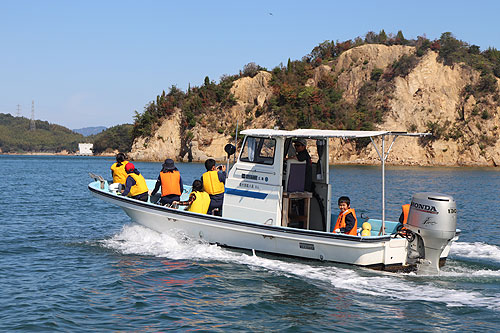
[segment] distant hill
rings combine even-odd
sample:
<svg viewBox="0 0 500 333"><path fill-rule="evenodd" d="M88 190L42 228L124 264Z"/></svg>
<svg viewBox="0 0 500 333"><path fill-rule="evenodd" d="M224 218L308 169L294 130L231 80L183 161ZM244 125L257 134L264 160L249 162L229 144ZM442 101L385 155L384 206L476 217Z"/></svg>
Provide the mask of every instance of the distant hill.
<svg viewBox="0 0 500 333"><path fill-rule="evenodd" d="M105 126L97 126L95 127L86 127L77 129L73 129L74 132L81 134L84 136L88 136L97 134L107 129L106 128Z"/></svg>
<svg viewBox="0 0 500 333"><path fill-rule="evenodd" d="M36 130L30 130L30 119L22 117L15 117L9 114L0 113L0 152L7 153L40 152L51 152L56 153L65 150L69 152L73 152L77 151L79 142L87 142L88 140L82 135L62 126L39 120L35 121Z"/></svg>

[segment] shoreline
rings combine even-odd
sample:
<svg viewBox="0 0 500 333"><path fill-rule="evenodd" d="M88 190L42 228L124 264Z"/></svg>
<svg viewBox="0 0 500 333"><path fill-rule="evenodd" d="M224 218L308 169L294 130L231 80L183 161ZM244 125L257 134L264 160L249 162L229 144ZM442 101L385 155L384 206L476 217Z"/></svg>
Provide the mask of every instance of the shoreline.
<svg viewBox="0 0 500 333"><path fill-rule="evenodd" d="M112 153L108 154L102 154L92 155L82 154L63 152L56 153L52 152L35 152L13 153L5 153L1 152L0 155L22 156L79 156L100 157L115 157L116 154Z"/></svg>
<svg viewBox="0 0 500 333"><path fill-rule="evenodd" d="M386 166L397 167L434 167L465 168L487 168L500 170L500 166L491 165L475 164L460 165L454 164L455 165L447 164L421 164L417 163L405 164L386 162ZM107 153L95 155L83 155L74 153L62 152L57 153L49 152L35 152L13 153L5 153L1 152L0 155L17 156L63 156L94 157L107 157L114 158L116 154L112 153ZM331 163L328 165L335 166L380 166L380 163L374 163L370 161L362 162L364 161L337 161L337 163ZM179 160L175 160L176 163L203 163L203 161L194 161L190 162ZM147 162L154 162L161 163L161 161L149 160L139 160L132 160L130 161ZM221 163L225 163L225 161L216 160Z"/></svg>

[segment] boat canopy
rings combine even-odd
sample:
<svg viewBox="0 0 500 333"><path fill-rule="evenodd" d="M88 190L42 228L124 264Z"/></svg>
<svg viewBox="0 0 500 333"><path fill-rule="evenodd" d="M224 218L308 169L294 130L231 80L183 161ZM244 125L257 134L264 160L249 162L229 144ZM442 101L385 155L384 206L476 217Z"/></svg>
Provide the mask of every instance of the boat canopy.
<svg viewBox="0 0 500 333"><path fill-rule="evenodd" d="M411 133L399 131L366 131L344 130L331 130L309 129L298 129L290 131L273 129L248 129L240 132L241 134L246 135L260 137L276 137L295 138L299 137L308 138L336 138L349 139L360 138L375 137L387 135L402 136L425 136L429 133Z"/></svg>

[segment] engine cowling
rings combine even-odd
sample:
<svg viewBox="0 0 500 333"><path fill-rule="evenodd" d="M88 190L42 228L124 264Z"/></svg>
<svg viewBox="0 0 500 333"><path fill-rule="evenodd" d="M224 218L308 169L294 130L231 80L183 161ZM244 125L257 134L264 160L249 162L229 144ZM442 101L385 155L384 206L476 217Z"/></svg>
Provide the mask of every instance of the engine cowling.
<svg viewBox="0 0 500 333"><path fill-rule="evenodd" d="M439 272L439 261L442 251L446 246L455 236L456 231L457 215L456 203L452 196L436 193L429 193L417 193L413 196L410 208L406 227L418 236L416 240L423 243L423 257L418 264L418 273L435 274Z"/></svg>

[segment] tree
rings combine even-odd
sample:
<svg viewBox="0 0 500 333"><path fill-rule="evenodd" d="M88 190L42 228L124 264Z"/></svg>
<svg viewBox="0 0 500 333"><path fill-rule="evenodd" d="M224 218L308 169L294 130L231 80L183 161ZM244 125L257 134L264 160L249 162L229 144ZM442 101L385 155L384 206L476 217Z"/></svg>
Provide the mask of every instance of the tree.
<svg viewBox="0 0 500 333"><path fill-rule="evenodd" d="M372 44L377 43L378 39L378 36L373 31L369 31L365 36L365 42L369 44Z"/></svg>
<svg viewBox="0 0 500 333"><path fill-rule="evenodd" d="M439 42L441 46L439 52L439 56L443 61L445 65L451 65L456 62L464 61L467 51L465 47L466 43L463 42L456 39L451 32L446 32L441 35Z"/></svg>
<svg viewBox="0 0 500 333"><path fill-rule="evenodd" d="M260 66L253 62L250 62L243 67L243 76L246 76L253 77L258 74L258 72L261 68Z"/></svg>
<svg viewBox="0 0 500 333"><path fill-rule="evenodd" d="M397 33L396 38L396 44L400 44L403 45L407 44L407 41L404 36L402 31L400 29Z"/></svg>
<svg viewBox="0 0 500 333"><path fill-rule="evenodd" d="M384 30L383 28L379 33L378 38L378 42L384 44L387 42L387 35Z"/></svg>
<svg viewBox="0 0 500 333"><path fill-rule="evenodd" d="M334 57L338 54L336 54L334 49L336 44L332 41L326 40L317 46L312 50L310 55L313 60L320 59L329 59Z"/></svg>

